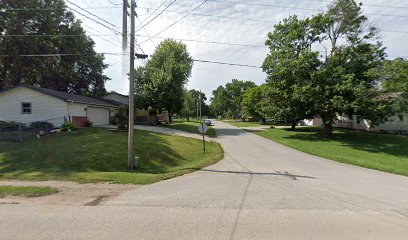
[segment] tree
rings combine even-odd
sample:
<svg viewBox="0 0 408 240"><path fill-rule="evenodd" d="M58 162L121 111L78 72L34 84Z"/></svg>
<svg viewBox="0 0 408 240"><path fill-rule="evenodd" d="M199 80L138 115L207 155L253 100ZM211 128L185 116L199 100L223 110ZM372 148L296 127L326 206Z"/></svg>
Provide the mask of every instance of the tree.
<svg viewBox="0 0 408 240"><path fill-rule="evenodd" d="M372 69L374 70L378 70L376 75L380 80L382 84L383 89L388 92L403 92L408 94L408 61L402 58L397 58L397 59L385 61L382 67L378 69Z"/></svg>
<svg viewBox="0 0 408 240"><path fill-rule="evenodd" d="M330 42L330 52L326 55L319 68L313 75L313 89L319 94L314 98L316 113L322 118L327 137L332 134L332 127L337 115L344 115L351 117L355 114L361 115L372 123L378 122L385 118L390 112L389 103L386 99L382 99L380 90L377 86L377 79L368 74L370 69L375 68L381 65L385 58L384 49L380 42L375 42L376 29L367 25L367 18L361 14L361 4L356 4L355 0L338 0L330 5L326 15L315 17L313 19L320 23L314 26L323 32L320 36L321 40Z"/></svg>
<svg viewBox="0 0 408 240"><path fill-rule="evenodd" d="M226 91L224 87L223 86L219 86L217 89L213 90L213 96L211 99L210 109L212 109L212 113L217 117L221 117L222 118L227 117L228 108L227 105L227 100L228 102Z"/></svg>
<svg viewBox="0 0 408 240"><path fill-rule="evenodd" d="M263 64L263 70L267 73L268 95L272 103L271 109L273 113L273 118L278 121L291 122L293 130L298 122L303 119L313 117L313 99L311 85L312 73L317 70L320 63L318 57L318 53L312 51L311 47L314 42L318 40L318 36L319 32L314 30L310 19L300 20L295 16L292 16L275 25L273 32L268 34L268 39L265 44L271 49Z"/></svg>
<svg viewBox="0 0 408 240"><path fill-rule="evenodd" d="M16 1L6 0L0 2L0 9L55 9L55 11L18 11L8 10L0 14L0 32L4 34L0 39L0 50L1 54L0 61L0 90L23 83L34 84L42 87L85 95L99 96L106 93L105 82L110 79L102 73L109 66L103 63L104 57L93 50L95 44L91 38L85 34L80 21L75 19L73 13L67 10L63 0L44 0ZM43 55L45 56L20 56L22 55ZM70 54L64 56L58 54ZM66 35L73 35L67 38ZM44 55L55 54L51 56Z"/></svg>
<svg viewBox="0 0 408 240"><path fill-rule="evenodd" d="M383 120L391 113L390 102L386 99L381 97L381 93L377 86L377 79L369 74L370 69L380 67L385 58L383 44L374 41L376 29L367 25L367 18L361 14L361 7L353 0L338 0L331 4L326 13L302 20L298 20L296 16L291 17L276 25L274 32L269 34L266 44L270 47L270 53L265 60L263 67L268 76L267 82L271 87L271 93L278 117L290 119L292 123L297 120L315 115L322 117L326 135L331 136L334 122L338 114L350 117L355 114L362 115L373 124ZM319 54L315 48L323 48L327 49L325 56Z"/></svg>
<svg viewBox="0 0 408 240"><path fill-rule="evenodd" d="M243 113L247 116L254 118L260 121L265 125L266 117L269 113L268 108L272 104L267 97L267 93L268 87L265 83L263 85L251 88L247 90L243 97L242 106Z"/></svg>
<svg viewBox="0 0 408 240"><path fill-rule="evenodd" d="M215 90L213 92L212 104L215 111L217 115L222 116L227 116L233 118L239 118L243 117L242 104L243 96L247 90L251 88L256 86L254 82L248 81L244 81L233 79L232 82L226 84L225 87L220 86Z"/></svg>
<svg viewBox="0 0 408 240"><path fill-rule="evenodd" d="M188 121L189 121L191 117L196 116L195 114L197 110L197 104L193 97L191 90L189 91L185 91L184 96L184 103L183 108L181 112L182 117L186 118L187 120Z"/></svg>
<svg viewBox="0 0 408 240"><path fill-rule="evenodd" d="M150 108L158 111L167 110L171 121L173 114L182 111L184 100L184 87L190 77L193 64L193 60L188 52L185 44L171 39L166 39L157 46L152 56L148 61L144 68L137 69L136 78L137 82L136 91L136 97L142 98L143 107L147 109Z"/></svg>

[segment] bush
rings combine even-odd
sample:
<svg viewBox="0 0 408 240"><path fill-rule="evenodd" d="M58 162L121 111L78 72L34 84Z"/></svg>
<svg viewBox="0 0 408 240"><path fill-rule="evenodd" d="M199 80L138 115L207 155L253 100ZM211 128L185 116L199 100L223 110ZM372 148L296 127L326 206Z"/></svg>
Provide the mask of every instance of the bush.
<svg viewBox="0 0 408 240"><path fill-rule="evenodd" d="M14 129L19 127L19 123L12 121L0 121L0 128Z"/></svg>
<svg viewBox="0 0 408 240"><path fill-rule="evenodd" d="M117 112L114 118L115 118L117 123L119 131L120 130L124 130L128 129L128 111L127 106L123 106L119 107Z"/></svg>
<svg viewBox="0 0 408 240"><path fill-rule="evenodd" d="M61 129L64 131L71 131L76 129L75 125L71 122L66 122L61 125Z"/></svg>
<svg viewBox="0 0 408 240"><path fill-rule="evenodd" d="M54 128L53 124L45 121L35 121L37 122L32 122L29 126L31 127L29 128L44 129L50 129Z"/></svg>
<svg viewBox="0 0 408 240"><path fill-rule="evenodd" d="M87 120L84 122L84 126L87 127L92 127L93 126L93 122L89 120Z"/></svg>

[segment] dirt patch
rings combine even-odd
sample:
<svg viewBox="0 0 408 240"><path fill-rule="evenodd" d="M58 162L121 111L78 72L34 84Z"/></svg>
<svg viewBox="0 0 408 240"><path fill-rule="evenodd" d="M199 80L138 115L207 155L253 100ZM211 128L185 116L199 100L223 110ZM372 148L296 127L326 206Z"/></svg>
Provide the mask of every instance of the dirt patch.
<svg viewBox="0 0 408 240"><path fill-rule="evenodd" d="M4 185L19 186L47 186L58 189L58 193L46 196L26 198L15 196L7 196L3 198L0 198L0 204L19 204L42 205L74 205L78 206L82 205L89 206L96 206L110 198L118 195L124 192L141 187L137 185L113 184L108 183L80 184L75 182L59 181L16 181L0 181L0 186Z"/></svg>

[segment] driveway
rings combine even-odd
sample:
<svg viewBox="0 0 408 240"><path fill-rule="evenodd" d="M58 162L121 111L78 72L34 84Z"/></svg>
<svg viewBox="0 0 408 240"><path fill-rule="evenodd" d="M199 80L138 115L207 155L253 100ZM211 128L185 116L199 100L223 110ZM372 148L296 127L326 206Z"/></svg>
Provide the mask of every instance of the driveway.
<svg viewBox="0 0 408 240"><path fill-rule="evenodd" d="M215 122L215 128L219 137L216 142L221 143L225 151L225 159L214 165L197 172L128 191L97 206L62 206L0 205L0 239L7 239L11 236L15 239L325 239L408 239L408 178L343 164L313 156L294 150L222 122Z"/></svg>

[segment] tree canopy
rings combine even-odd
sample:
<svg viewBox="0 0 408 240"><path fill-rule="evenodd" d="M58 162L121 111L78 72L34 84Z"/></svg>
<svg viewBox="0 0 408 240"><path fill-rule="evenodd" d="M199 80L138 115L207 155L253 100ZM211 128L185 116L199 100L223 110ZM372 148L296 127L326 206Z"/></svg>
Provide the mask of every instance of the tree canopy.
<svg viewBox="0 0 408 240"><path fill-rule="evenodd" d="M80 94L98 96L106 93L105 82L110 79L102 73L108 65L104 64L104 56L96 53L93 48L95 44L91 38L85 34L80 21L75 19L73 13L67 10L63 0L41 0L19 1L5 0L0 2L0 9L9 9L0 14L0 90L23 83L33 84L52 89ZM13 11L12 8L21 9L53 9L53 11ZM23 55L35 55L33 56L21 56Z"/></svg>
<svg viewBox="0 0 408 240"><path fill-rule="evenodd" d="M156 111L168 110L170 117L175 113L180 112L183 107L185 94L184 89L185 85L190 77L193 64L193 60L188 52L185 44L171 39L166 39L157 46L153 54L147 63L145 67L141 67L136 70L135 78L136 82L136 98L139 103L139 107Z"/></svg>
<svg viewBox="0 0 408 240"><path fill-rule="evenodd" d="M353 0L338 0L331 4L327 12L300 21L296 16L289 17L276 25L273 32L269 34L266 44L270 48L270 52L264 62L263 68L267 75L267 81L271 88L273 98L277 107L277 115L283 118L287 118L295 121L315 115L322 118L327 135L331 135L333 124L337 115L345 115L350 117L354 114L362 115L373 123L383 120L391 113L390 102L381 97L381 92L377 85L378 79L368 74L370 69L377 68L383 63L385 56L384 49L381 43L376 41L376 28L368 26L367 19L361 12L361 6ZM321 54L315 49L323 49L327 49L326 54Z"/></svg>
<svg viewBox="0 0 408 240"><path fill-rule="evenodd" d="M243 117L242 107L242 103L243 97L247 90L251 88L256 86L254 82L249 81L245 81L234 79L233 78L232 82L228 83L224 86L220 86L213 91L213 96L211 100L212 107L211 107L217 116L220 116L234 118L239 118Z"/></svg>

